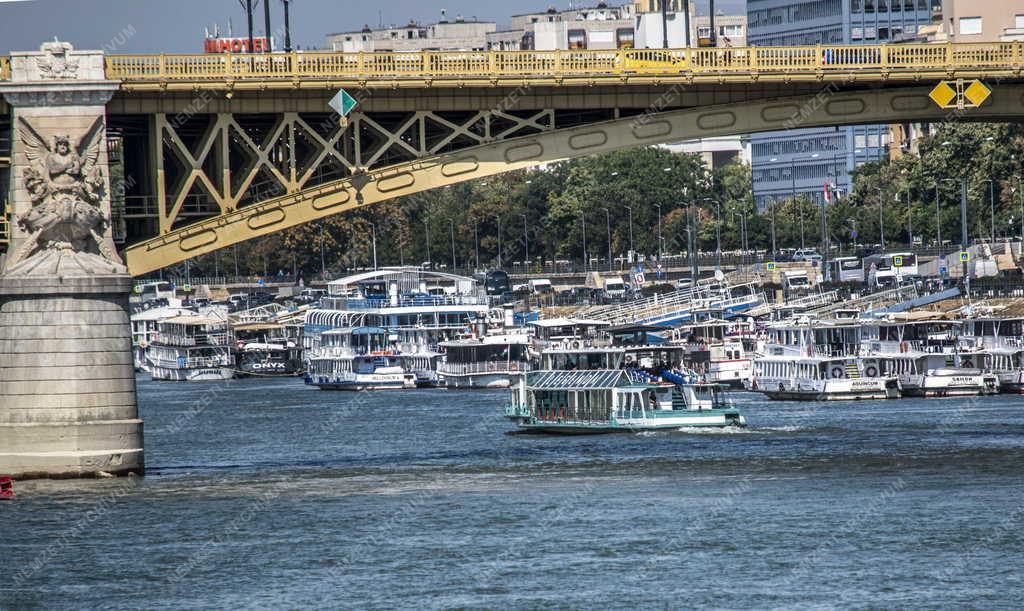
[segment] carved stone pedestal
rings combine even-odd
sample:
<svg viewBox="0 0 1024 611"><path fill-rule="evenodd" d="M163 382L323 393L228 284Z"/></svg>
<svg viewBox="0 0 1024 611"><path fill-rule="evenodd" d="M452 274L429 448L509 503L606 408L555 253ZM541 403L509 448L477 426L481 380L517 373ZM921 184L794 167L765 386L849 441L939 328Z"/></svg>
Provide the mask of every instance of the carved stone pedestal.
<svg viewBox="0 0 1024 611"><path fill-rule="evenodd" d="M94 275L64 278L0 277L0 473L22 479L32 477L81 477L103 472L114 474L144 473L143 425L137 413L128 303L131 280L127 275Z"/></svg>
<svg viewBox="0 0 1024 611"><path fill-rule="evenodd" d="M104 79L102 52L74 51L68 43L49 42L37 52L12 54L10 82L0 84L0 92L12 107L15 130L12 151L11 201L13 214L10 246L0 276L0 474L16 477L83 477L105 472L113 474L142 473L144 469L142 422L138 419L128 303L132 282L114 247L110 229L111 209L108 159L106 147L105 105L119 84Z"/></svg>

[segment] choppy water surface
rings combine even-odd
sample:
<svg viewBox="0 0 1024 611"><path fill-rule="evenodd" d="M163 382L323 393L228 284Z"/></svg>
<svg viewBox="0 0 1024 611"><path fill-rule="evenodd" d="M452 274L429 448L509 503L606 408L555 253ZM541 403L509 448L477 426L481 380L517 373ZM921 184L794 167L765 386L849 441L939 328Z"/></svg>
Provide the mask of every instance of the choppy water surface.
<svg viewBox="0 0 1024 611"><path fill-rule="evenodd" d="M212 385L140 382L140 409L146 422L148 476L139 481L19 482L17 502L0 504L0 606L50 608L202 608L647 607L1017 607L1024 592L1024 397L819 404L769 403L758 395L736 394L751 427L741 432L701 431L563 438L512 435L500 412L505 393L432 390L358 394L316 391L291 380L246 380Z"/></svg>

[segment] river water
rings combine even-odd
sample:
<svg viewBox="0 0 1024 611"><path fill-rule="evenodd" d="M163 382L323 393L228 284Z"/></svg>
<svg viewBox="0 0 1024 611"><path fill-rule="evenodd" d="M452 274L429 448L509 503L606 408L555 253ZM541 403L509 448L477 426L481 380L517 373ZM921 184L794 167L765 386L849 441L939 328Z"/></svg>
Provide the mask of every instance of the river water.
<svg viewBox="0 0 1024 611"><path fill-rule="evenodd" d="M831 607L1018 607L1024 591L1024 398L1016 396L826 404L772 403L752 394L734 394L751 426L739 432L693 431L564 438L515 435L501 415L504 392L424 390L389 393L324 392L304 387L299 380L248 380L208 384L155 383L139 379L140 411L146 423L147 477L131 479L17 483L18 500L0 504L0 607L60 608L330 608Z"/></svg>

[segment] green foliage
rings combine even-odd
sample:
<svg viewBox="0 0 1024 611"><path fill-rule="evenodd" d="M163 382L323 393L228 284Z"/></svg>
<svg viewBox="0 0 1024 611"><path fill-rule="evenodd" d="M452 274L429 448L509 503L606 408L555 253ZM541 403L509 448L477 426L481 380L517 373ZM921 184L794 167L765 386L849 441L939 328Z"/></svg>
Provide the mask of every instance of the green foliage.
<svg viewBox="0 0 1024 611"><path fill-rule="evenodd" d="M453 245L457 268L476 267L477 249L481 268L498 265L499 245L503 267L526 260L527 249L532 262L582 258L585 226L588 256L603 259L608 255L609 230L613 258L622 256L631 248L650 256L658 253L658 222L660 205L665 254L686 252L688 216L697 218L700 251L715 250L716 217L720 214L722 249L740 249L744 224L749 248L770 249L772 213L757 215L751 191L751 167L736 162L710 172L698 156L675 154L661 147L621 151L554 164L542 169L513 172L418 194L333 217L230 248L194 262L193 274L234 273L235 262L243 275L301 270L309 277L321 272L321 255L330 274L372 266L372 229L375 225L379 265L417 264L429 260L439 265L451 266ZM923 139L919 153L863 165L855 172L852 193L828 206L831 242L847 246L855 223L861 245L879 242L879 201L888 244L908 242L908 226L928 244L936 241L936 188L938 184L939 218L943 240L959 241L959 184L944 179L967 179L971 238L986 237L990 234L989 176L994 180L996 235L1020 231L1022 194L1013 176L1024 176L1024 125L953 123L938 126L933 136ZM804 240L808 248L821 244L821 207L804 197L775 205L774 215L778 247L799 247L802 215Z"/></svg>

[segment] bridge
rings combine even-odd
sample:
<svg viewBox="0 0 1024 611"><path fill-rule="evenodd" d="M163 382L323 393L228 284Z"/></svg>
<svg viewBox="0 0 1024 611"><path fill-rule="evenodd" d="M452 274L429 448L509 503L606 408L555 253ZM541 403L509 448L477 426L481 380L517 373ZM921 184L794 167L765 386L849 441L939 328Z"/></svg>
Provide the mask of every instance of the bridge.
<svg viewBox="0 0 1024 611"><path fill-rule="evenodd" d="M367 53L300 53L257 55L113 55L103 58L104 77L117 86L106 106L107 128L123 175L131 181L115 208L122 220L129 270L139 275L258 236L400 196L525 167L613 150L696 138L802 127L899 121L939 121L951 116L926 96L939 80L984 79L995 90L983 106L957 115L963 119L997 121L1021 119L1023 44L1007 43L784 47L662 50ZM361 101L343 125L326 104L341 87Z"/></svg>
<svg viewBox="0 0 1024 611"><path fill-rule="evenodd" d="M10 184L9 208L0 227L7 248L0 280L0 350L9 366L0 367L0 471L56 475L143 471L142 422L137 418L127 310L130 279L239 242L401 196L513 170L620 149L708 137L817 126L941 120L1020 121L1024 116L1024 43L567 51L377 53L297 53L258 55L106 55L53 40L37 50L0 57L0 184ZM961 112L942 109L927 96L939 81L984 80L994 91L980 106ZM359 100L356 110L341 121L327 103L342 88Z"/></svg>

